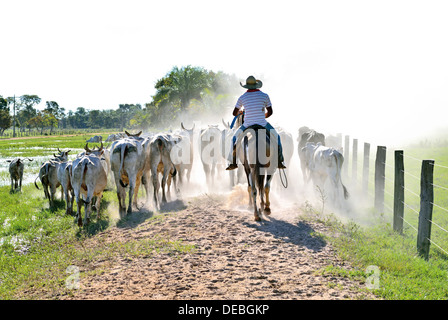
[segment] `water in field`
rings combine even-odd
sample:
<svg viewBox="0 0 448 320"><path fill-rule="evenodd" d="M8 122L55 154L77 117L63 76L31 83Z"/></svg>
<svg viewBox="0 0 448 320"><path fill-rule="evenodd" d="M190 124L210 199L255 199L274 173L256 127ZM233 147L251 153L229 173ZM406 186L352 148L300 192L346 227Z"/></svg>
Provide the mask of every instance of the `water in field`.
<svg viewBox="0 0 448 320"><path fill-rule="evenodd" d="M22 185L33 183L38 174L40 166L42 165L42 163L53 158L53 151L49 151L41 147L31 147L20 151L14 152L12 156L5 158L0 158L0 186L10 185L11 183L9 171L9 165L10 163L5 160L12 160L15 158L19 157L24 160L25 165L24 170ZM30 149L34 150L38 150L42 149L42 153L45 153L46 155L28 157L26 156L29 152ZM69 161L75 158L78 152L82 151L82 149L76 149L72 150L73 154L69 154ZM26 159L31 159L34 161L29 161Z"/></svg>

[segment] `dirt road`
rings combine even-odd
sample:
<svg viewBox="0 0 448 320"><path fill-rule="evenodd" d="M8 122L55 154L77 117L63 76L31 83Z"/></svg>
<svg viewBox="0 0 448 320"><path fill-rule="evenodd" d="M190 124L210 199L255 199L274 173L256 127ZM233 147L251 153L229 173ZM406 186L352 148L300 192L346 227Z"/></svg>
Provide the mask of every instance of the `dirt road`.
<svg viewBox="0 0 448 320"><path fill-rule="evenodd" d="M173 255L168 252L160 252L147 257L130 259L123 256L114 256L89 266L91 272L97 269L102 271L81 278L80 287L70 296L59 296L58 299L268 299L375 299L367 290L360 291L365 285L347 278L322 274L321 270L330 265L346 269L351 269L347 263L337 258L334 249L318 235L326 231L322 225L304 220L297 208L283 209L280 213L273 210L272 215L261 222L254 222L252 213L248 210L237 210L228 208L226 197L202 196L172 203L169 213L165 213L162 219L139 219L139 213L133 213L136 219L125 228L111 228L89 239L87 245L94 245L99 242L124 242L147 238L164 238L172 240L182 240L182 244L193 244L195 249L190 252Z"/></svg>

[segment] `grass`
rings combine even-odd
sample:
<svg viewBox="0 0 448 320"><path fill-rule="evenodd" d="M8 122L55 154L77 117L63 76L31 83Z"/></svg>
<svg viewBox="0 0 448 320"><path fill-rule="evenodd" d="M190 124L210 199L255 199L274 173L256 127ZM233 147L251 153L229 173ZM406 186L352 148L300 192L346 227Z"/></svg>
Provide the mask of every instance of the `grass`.
<svg viewBox="0 0 448 320"><path fill-rule="evenodd" d="M194 250L193 246L181 242L163 238L147 238L133 241L106 243L101 241L95 242L95 246L87 245L87 240L102 231L118 223L123 227L127 227L125 219L118 222L107 214L107 205L114 202L115 192L106 191L102 203L102 215L100 220L93 219L93 222L84 228L78 228L74 222L74 216L65 216L65 209L63 201L58 201L55 209L48 208L48 202L32 185L24 186L22 194L9 194L9 187L0 187L0 194L2 204L0 214L0 299L39 299L47 296L51 298L60 294L70 294L70 290L65 287L65 281L68 277L67 268L73 265L86 270L81 276L88 276L91 272L87 266L91 263L119 255L129 258L147 257L156 252L164 251L180 254ZM148 219L163 219L163 215L149 218Z"/></svg>
<svg viewBox="0 0 448 320"><path fill-rule="evenodd" d="M326 239L335 245L340 257L350 262L356 269L347 276L355 278L367 279L366 270L369 266L375 266L379 268L379 289L371 290L380 298L390 300L448 300L448 240L448 212L440 207L448 209L448 147L435 147L425 148L420 146L404 148L405 184L405 194L404 231L402 236L394 232L392 226L393 217L394 163L394 150L388 150L386 159L385 200L385 208L383 213L377 213L373 208L373 196L368 197L370 205L366 207L366 212L359 215L362 219L353 218L344 222L332 215L322 215L319 210L308 206L306 210L312 213L313 218L321 221L327 225L332 231L330 235L326 235ZM417 241L418 215L420 208L420 177L421 163L422 159L435 159L434 176L434 201L439 207L434 206L432 221L440 226L432 225L430 254L428 261L418 256L416 245ZM370 165L369 190L370 196L374 194L374 169L375 154L371 154ZM347 271L339 267L331 266L320 272L324 273L346 275ZM362 161L358 165L358 172L362 172Z"/></svg>
<svg viewBox="0 0 448 320"><path fill-rule="evenodd" d="M68 267L73 265L82 267L81 277L101 270L90 271L89 264L119 255L133 259L150 256L155 252L164 251L180 254L194 250L193 246L163 238L148 238L125 242L106 243L97 237L94 245L89 245L89 239L112 226L125 227L135 227L143 221L150 219L155 223L165 216L148 214L138 221L128 218L118 221L108 214L110 208L116 206L116 194L112 191L105 191L102 202L101 218L98 222L95 217L90 225L81 229L74 224L74 217L65 215L64 203L57 200L55 208L50 209L47 200L43 198L43 192L29 184L23 186L21 194L9 194L9 184L0 188L0 299L38 299L44 297L54 298L58 294L71 294L65 286ZM366 269L371 265L379 268L379 289L373 289L374 293L382 299L399 300L448 299L448 256L432 244L429 261L419 258L416 251L416 232L405 223L404 235L399 235L392 231L392 215L387 206L392 207L391 199L386 194L386 211L380 215L371 210L367 214L368 220L360 224L355 221L342 222L333 215L323 215L310 206L306 207L311 217L325 223L332 232L324 237L335 246L340 257L349 261L355 268L348 271L338 266L330 265L319 272L330 275L334 274L367 281ZM51 155L56 148L83 148L86 136L50 137L40 139L0 140L0 156L2 160L15 155L13 150L23 152L25 156L33 157L35 150ZM406 156L418 159L434 158L439 165L448 167L448 148L412 148L405 151L406 187L414 193L406 194L405 201L412 208L418 209L418 198L414 194L419 192L419 181L411 176L419 177L420 162ZM448 169L435 166L434 184L448 187ZM448 249L448 239L443 231L433 226L433 240L443 248ZM448 191L439 187L435 192L435 203L448 209ZM434 209L433 221L448 229L448 215ZM406 209L405 218L408 223L416 228L418 219L412 210ZM388 152L386 176L393 181L393 156ZM386 191L393 194L393 184L386 179Z"/></svg>
<svg viewBox="0 0 448 320"><path fill-rule="evenodd" d="M61 294L70 294L70 290L66 288L67 268L74 265L81 268L81 277L91 274L89 264L118 255L130 258L146 257L156 252L162 251L180 254L194 250L193 246L163 238L150 238L118 243L106 243L99 240L95 245L88 245L90 238L112 226L125 227L136 227L136 222L128 217L120 220L109 214L111 208L117 208L116 193L112 190L104 192L101 204L101 217L98 221L94 212L92 221L87 227L79 228L74 222L74 217L65 215L65 201L56 200L56 205L50 210L48 200L44 198L42 190L37 190L33 184L22 185L22 192L10 194L10 185L6 184L0 188L0 299L30 299L53 298ZM36 155L35 150L39 150L39 156L43 153L52 154L56 146L66 149L82 148L85 144L86 136L75 136L71 137L48 137L44 139L0 140L0 154L2 159L15 156L14 151L20 150L26 158ZM151 213L139 219L139 223L149 219L162 219L165 215L152 217ZM61 195L59 190L56 195Z"/></svg>

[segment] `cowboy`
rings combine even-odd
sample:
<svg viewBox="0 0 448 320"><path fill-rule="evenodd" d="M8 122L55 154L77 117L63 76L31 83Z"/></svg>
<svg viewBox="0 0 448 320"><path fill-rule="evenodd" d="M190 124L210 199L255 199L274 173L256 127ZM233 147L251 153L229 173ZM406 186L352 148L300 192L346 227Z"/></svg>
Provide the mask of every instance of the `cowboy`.
<svg viewBox="0 0 448 320"><path fill-rule="evenodd" d="M244 88L248 89L244 94L239 97L233 111L235 117L243 113L241 109L243 106L244 108L244 122L235 133L232 139L232 158L230 163L226 170L232 170L237 168L236 157L236 142L239 136L243 133L245 129L253 125L259 125L266 128L267 134L272 133L273 135L278 137L278 169L285 169L286 167L283 163L284 160L282 151L282 147L280 137L273 127L265 120L272 115L273 111L269 96L258 89L262 87L262 81L256 79L252 76L250 76L246 79L246 83L244 86L240 81L240 85Z"/></svg>

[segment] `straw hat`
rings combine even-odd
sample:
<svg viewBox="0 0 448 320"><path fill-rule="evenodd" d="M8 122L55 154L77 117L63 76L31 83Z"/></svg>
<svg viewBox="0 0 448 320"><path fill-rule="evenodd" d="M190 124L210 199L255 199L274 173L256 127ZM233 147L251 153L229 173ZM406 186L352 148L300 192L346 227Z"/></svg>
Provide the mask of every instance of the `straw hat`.
<svg viewBox="0 0 448 320"><path fill-rule="evenodd" d="M240 85L245 88L248 89L257 89L262 87L262 81L254 79L256 78L252 76L250 76L246 79L246 83L244 86L240 81Z"/></svg>

